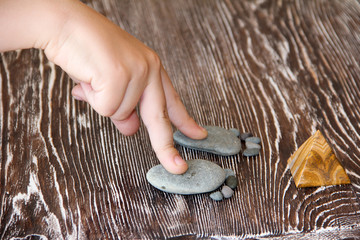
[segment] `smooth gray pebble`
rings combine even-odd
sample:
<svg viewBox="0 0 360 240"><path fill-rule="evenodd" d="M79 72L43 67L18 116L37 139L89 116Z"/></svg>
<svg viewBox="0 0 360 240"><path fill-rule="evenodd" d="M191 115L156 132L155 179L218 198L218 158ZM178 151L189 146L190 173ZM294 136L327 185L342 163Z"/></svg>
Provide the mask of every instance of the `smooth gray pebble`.
<svg viewBox="0 0 360 240"><path fill-rule="evenodd" d="M261 146L260 145L256 143L246 141L248 142L245 143L246 147L246 148L250 149L254 148L257 149L261 149Z"/></svg>
<svg viewBox="0 0 360 240"><path fill-rule="evenodd" d="M221 192L225 199L226 198L230 198L234 193L234 191L229 187L225 185L224 185L221 190Z"/></svg>
<svg viewBox="0 0 360 240"><path fill-rule="evenodd" d="M241 133L240 135L240 139L243 141L245 141L245 139L253 136L252 133L248 132L244 132L246 133Z"/></svg>
<svg viewBox="0 0 360 240"><path fill-rule="evenodd" d="M174 141L182 146L197 150L208 152L224 156L229 156L238 154L241 150L241 142L239 138L231 131L227 129L215 126L204 126L208 133L207 138L200 140L192 139L186 136L179 131L176 131L173 135Z"/></svg>
<svg viewBox="0 0 360 240"><path fill-rule="evenodd" d="M172 174L165 170L165 168L160 164L151 168L146 174L146 178L151 185L160 190L166 192L171 193L188 195L189 194L196 194L208 192L212 192L221 186L225 181L225 177L226 175L224 169L212 162L206 160L198 159L193 160L189 160L187 161L189 168L185 173L180 175Z"/></svg>
<svg viewBox="0 0 360 240"><path fill-rule="evenodd" d="M245 142L250 142L258 144L262 141L261 140L259 137L249 137L245 139Z"/></svg>
<svg viewBox="0 0 360 240"><path fill-rule="evenodd" d="M224 169L226 176L225 174L225 179L229 177L230 176L235 176L235 174L233 170L231 169Z"/></svg>
<svg viewBox="0 0 360 240"><path fill-rule="evenodd" d="M235 128L228 129L231 131L238 137L240 136L240 131L239 130Z"/></svg>
<svg viewBox="0 0 360 240"><path fill-rule="evenodd" d="M243 156L249 157L254 156L255 156L259 155L260 149L252 148L249 149L250 148L245 149L243 152Z"/></svg>
<svg viewBox="0 0 360 240"><path fill-rule="evenodd" d="M216 200L214 201L219 201L223 200L223 194L219 191L215 191L217 192L214 192L209 195L211 199Z"/></svg>
<svg viewBox="0 0 360 240"><path fill-rule="evenodd" d="M230 177L226 178L225 184L232 189L235 189L237 187L238 181L237 183L237 178L234 176L228 176Z"/></svg>

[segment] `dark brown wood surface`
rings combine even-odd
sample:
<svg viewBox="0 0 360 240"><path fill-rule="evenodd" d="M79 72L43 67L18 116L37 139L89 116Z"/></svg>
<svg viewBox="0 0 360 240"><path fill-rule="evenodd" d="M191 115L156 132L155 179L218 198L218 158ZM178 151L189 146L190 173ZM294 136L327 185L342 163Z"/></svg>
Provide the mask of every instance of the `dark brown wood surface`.
<svg viewBox="0 0 360 240"><path fill-rule="evenodd" d="M4 53L0 57L0 129L1 133L0 214L0 239L159 239L168 238L187 239L204 238L227 239L237 238L262 239L360 239L360 5L358 1L347 0L329 1L304 1L170 0L144 0L128 1L106 0L88 0L89 5L144 42L158 53L174 84L190 114L202 125L213 125L249 131L262 138L262 149L259 157L246 158L241 156L221 157L176 146L185 159L204 158L236 172L239 185L233 198L220 202L213 202L207 194L185 196L163 193L150 186L145 179L146 172L158 162L152 148L144 125L134 137L123 137L108 119L98 115L85 103L75 101L70 94L73 84L67 75L47 60L42 52L35 49ZM286 164L289 156L318 129L321 130L351 179L352 185L297 189Z"/></svg>

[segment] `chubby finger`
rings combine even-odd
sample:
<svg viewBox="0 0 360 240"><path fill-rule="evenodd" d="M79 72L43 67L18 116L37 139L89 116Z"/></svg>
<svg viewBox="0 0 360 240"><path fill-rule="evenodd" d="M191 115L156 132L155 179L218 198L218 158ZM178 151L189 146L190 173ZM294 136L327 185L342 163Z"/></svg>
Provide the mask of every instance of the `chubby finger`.
<svg viewBox="0 0 360 240"><path fill-rule="evenodd" d="M166 107L165 97L161 80L152 80L143 93L140 103L140 112L144 123L148 130L153 149L164 168L171 173L176 174L183 174L188 168L187 164L180 156L178 152L174 147L173 142L173 136L171 124L167 114ZM158 75L160 78L160 73Z"/></svg>
<svg viewBox="0 0 360 240"><path fill-rule="evenodd" d="M72 96L77 100L82 101L86 101L87 103L87 100L84 92L82 88L80 82L82 82L78 80L78 79L71 75L69 75L71 79L75 82L76 85L73 88L71 92Z"/></svg>
<svg viewBox="0 0 360 240"><path fill-rule="evenodd" d="M124 76L124 78L118 77L111 77L102 79L93 80L91 83L80 82L81 87L86 98L88 103L90 104L93 109L103 116L110 117L115 113L121 104L125 94L125 90L127 89L128 82ZM128 115L132 112L130 111ZM133 110L134 108L130 109Z"/></svg>
<svg viewBox="0 0 360 240"><path fill-rule="evenodd" d="M119 119L115 113L110 118L119 131L123 134L128 136L134 134L138 129L140 125L140 121L135 110L136 103L135 106L130 106L131 110L126 115L122 115ZM88 102L98 112L99 105L98 103L105 100L98 97L97 93L93 90L90 84L81 82L79 86L74 87L73 91L78 97L83 99ZM115 106L121 106L121 103L115 103ZM107 101L106 101L104 102L108 104L113 104ZM98 108L95 108L94 105L98 106ZM116 102L116 99L112 100ZM115 111L116 114L119 111ZM99 93L103 95L103 93Z"/></svg>
<svg viewBox="0 0 360 240"><path fill-rule="evenodd" d="M184 134L189 137L193 139L203 139L207 137L207 131L196 123L194 119L189 115L178 94L174 88L169 77L163 67L161 73L162 82L165 94L167 108L171 122Z"/></svg>
<svg viewBox="0 0 360 240"><path fill-rule="evenodd" d="M140 122L135 109L140 99L146 85L141 81L137 81L133 80L128 85L122 101L119 107L114 114L110 117L113 122L120 132L126 135L133 135L138 129L140 125Z"/></svg>
<svg viewBox="0 0 360 240"><path fill-rule="evenodd" d="M116 118L110 117L110 118L118 130L123 134L127 136L129 136L135 134L139 128L140 124L140 121L135 109L134 109L126 119L123 119L119 120Z"/></svg>
<svg viewBox="0 0 360 240"><path fill-rule="evenodd" d="M77 100L82 101L86 101L87 103L87 100L84 92L80 84L78 84L74 86L71 93L72 93L72 96Z"/></svg>

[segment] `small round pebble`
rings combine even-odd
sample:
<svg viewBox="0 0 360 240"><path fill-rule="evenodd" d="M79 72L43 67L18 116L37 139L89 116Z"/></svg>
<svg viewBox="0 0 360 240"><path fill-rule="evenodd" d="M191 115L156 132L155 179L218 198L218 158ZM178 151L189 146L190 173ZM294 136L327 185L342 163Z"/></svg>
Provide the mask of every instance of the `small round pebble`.
<svg viewBox="0 0 360 240"><path fill-rule="evenodd" d="M259 137L249 137L245 139L246 142L250 142L258 144L262 141L261 140Z"/></svg>
<svg viewBox="0 0 360 240"><path fill-rule="evenodd" d="M216 201L220 201L223 200L223 194L219 191L215 191L217 192L214 192L210 194L210 198Z"/></svg>
<svg viewBox="0 0 360 240"><path fill-rule="evenodd" d="M246 133L241 133L240 135L240 139L243 141L245 141L245 139L253 136L252 133L248 132L244 132Z"/></svg>
<svg viewBox="0 0 360 240"><path fill-rule="evenodd" d="M235 128L228 129L231 131L238 137L240 136L240 131L239 130Z"/></svg>
<svg viewBox="0 0 360 240"><path fill-rule="evenodd" d="M229 177L230 176L235 176L235 174L233 170L231 169L224 169L226 176L225 174L225 179Z"/></svg>
<svg viewBox="0 0 360 240"><path fill-rule="evenodd" d="M243 152L243 156L249 157L254 156L255 156L259 155L260 149L252 148L249 149L250 148L245 149Z"/></svg>
<svg viewBox="0 0 360 240"><path fill-rule="evenodd" d="M261 146L259 144L251 142L247 142L245 143L246 147L246 148L250 149L254 148L259 149L261 149Z"/></svg>
<svg viewBox="0 0 360 240"><path fill-rule="evenodd" d="M237 178L234 176L228 176L230 177L226 178L225 184L232 189L235 189L238 183L237 182Z"/></svg>
<svg viewBox="0 0 360 240"><path fill-rule="evenodd" d="M221 192L225 199L226 198L230 198L234 193L234 191L229 187L225 185L224 185L221 190Z"/></svg>

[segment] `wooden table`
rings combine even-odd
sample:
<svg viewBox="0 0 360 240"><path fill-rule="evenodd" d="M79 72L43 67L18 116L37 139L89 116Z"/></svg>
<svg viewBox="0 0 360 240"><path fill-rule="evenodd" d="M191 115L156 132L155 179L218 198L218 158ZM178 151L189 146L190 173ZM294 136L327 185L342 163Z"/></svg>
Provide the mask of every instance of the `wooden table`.
<svg viewBox="0 0 360 240"><path fill-rule="evenodd" d="M163 193L150 186L145 179L146 172L158 163L144 125L134 137L123 137L107 118L99 116L85 103L75 101L70 94L73 84L67 75L47 60L40 50L26 50L1 54L0 63L1 97L0 105L1 117L0 239L18 237L29 239L160 239L166 238L187 239L203 238L288 239L360 239L360 5L358 1L303 1L171 0L139 0L135 1L89 0L88 4L144 42L158 53L174 84L190 114L202 125L213 125L249 131L262 138L261 156L248 158L240 156L221 157L176 146L185 159L203 158L236 171L239 185L233 198L220 202L213 202L207 194L186 196ZM317 129L321 130L351 179L351 185L301 189L296 188L287 165L287 158Z"/></svg>

